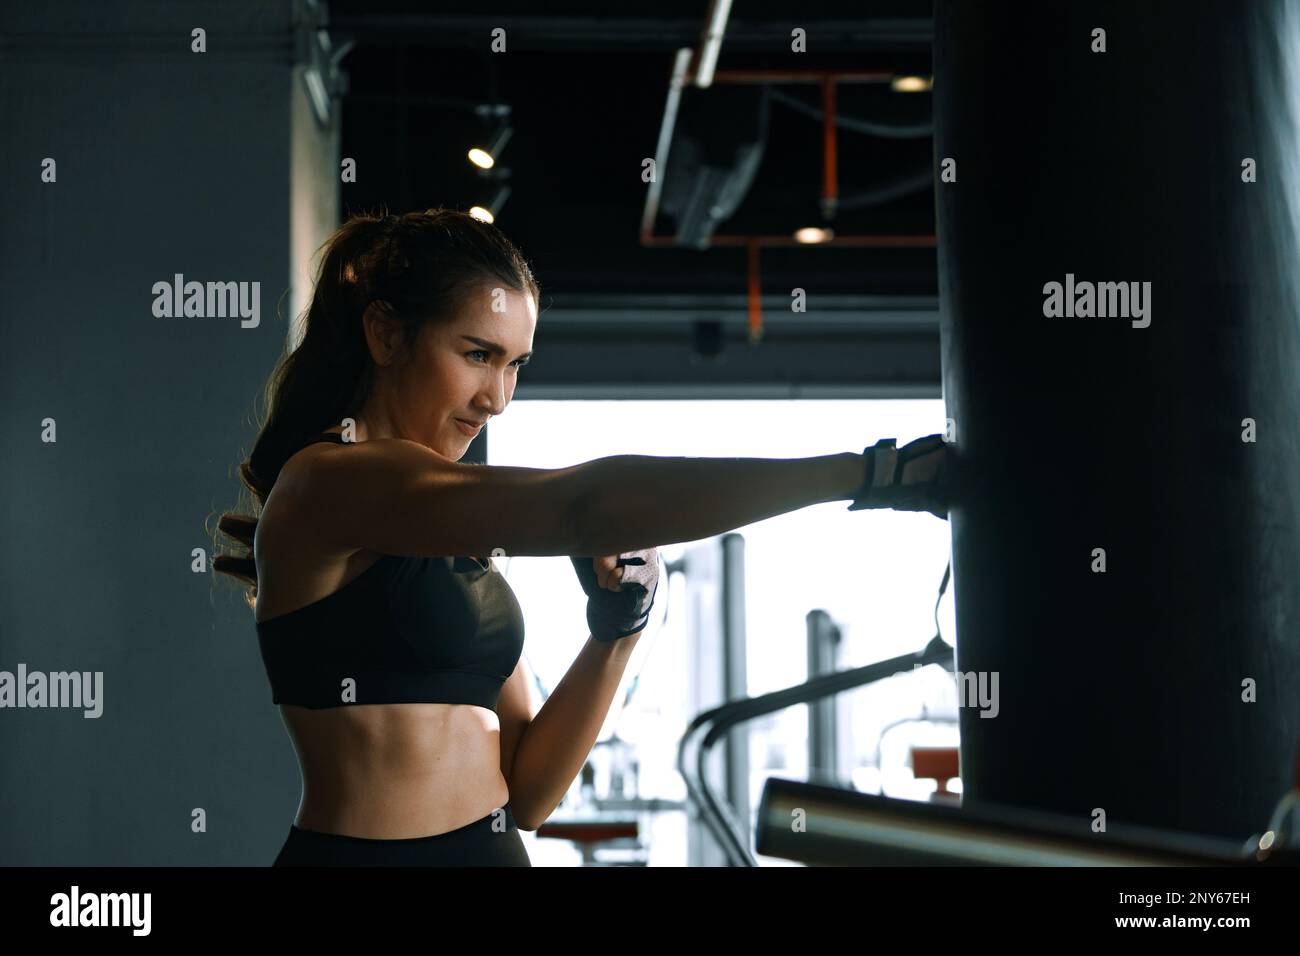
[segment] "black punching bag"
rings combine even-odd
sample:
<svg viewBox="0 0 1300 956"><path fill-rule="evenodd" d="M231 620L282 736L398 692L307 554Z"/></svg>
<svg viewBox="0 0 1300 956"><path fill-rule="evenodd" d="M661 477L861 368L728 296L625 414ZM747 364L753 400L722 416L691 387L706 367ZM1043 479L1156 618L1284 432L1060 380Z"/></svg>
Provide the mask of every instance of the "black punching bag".
<svg viewBox="0 0 1300 956"><path fill-rule="evenodd" d="M1263 830L1276 800L1288 789L1300 726L1300 100L1300 5L1286 0L1078 3L1065 0L937 0L935 30L935 151L944 386L961 478L951 515L958 671L995 693L996 707L967 698L960 714L962 776L966 803L1019 804L1075 816L1089 833L1101 819L1238 838Z"/></svg>

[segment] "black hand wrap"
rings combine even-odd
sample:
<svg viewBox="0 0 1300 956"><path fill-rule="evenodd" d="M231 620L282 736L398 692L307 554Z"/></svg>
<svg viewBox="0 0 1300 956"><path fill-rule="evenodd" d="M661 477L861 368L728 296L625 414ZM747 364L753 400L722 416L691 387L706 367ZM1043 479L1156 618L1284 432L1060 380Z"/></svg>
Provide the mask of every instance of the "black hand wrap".
<svg viewBox="0 0 1300 956"><path fill-rule="evenodd" d="M865 468L864 482L855 493L849 511L873 508L890 508L901 511L926 511L946 520L948 516L948 490L945 480L946 461L939 469L937 479L902 485L904 470L908 462L941 448L945 445L941 435L933 435L911 443L902 450L895 449L896 439L882 439L862 452Z"/></svg>
<svg viewBox="0 0 1300 956"><path fill-rule="evenodd" d="M592 557L570 556L580 583L588 597L586 616L591 635L599 641L609 642L637 633L646 627L657 590L659 571L659 559L657 549L626 552L620 555L616 566L624 568L620 591L612 591L599 585Z"/></svg>

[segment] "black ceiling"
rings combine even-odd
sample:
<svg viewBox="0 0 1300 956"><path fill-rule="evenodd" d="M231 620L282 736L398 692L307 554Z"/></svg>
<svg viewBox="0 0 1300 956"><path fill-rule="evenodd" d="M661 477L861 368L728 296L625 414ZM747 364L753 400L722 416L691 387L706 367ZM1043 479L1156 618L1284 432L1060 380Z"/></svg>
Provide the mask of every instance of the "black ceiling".
<svg viewBox="0 0 1300 956"><path fill-rule="evenodd" d="M329 4L330 33L356 42L342 63L350 84L343 100L342 153L358 162L358 183L342 185L344 214L385 208L397 212L440 205L464 208L486 199L492 188L465 159L466 150L483 137L472 107L492 101L510 104L514 133L500 163L511 170L511 192L496 221L532 262L547 299L575 294L744 294L746 254L739 248L643 248L637 238L648 186L641 181L641 160L655 155L675 50L697 45L706 2L667 2L611 14L609 3L549 3L540 17L535 3L450 3L380 2L352 0ZM931 1L882 3L840 3L790 4L734 3L717 68L843 69L930 73ZM764 157L750 193L719 233L788 233L798 226L820 224L821 122L774 101ZM837 294L935 295L936 277L934 249L763 249L763 290L770 294L799 286ZM839 190L844 197L932 167L932 138L890 139L839 130ZM928 187L906 197L839 214L831 225L840 233L933 234L933 192ZM879 121L922 123L929 119L930 94L897 94L882 86L839 85L839 115ZM820 105L817 86L774 86L812 107ZM789 53L790 30L806 29L808 53ZM492 28L506 29L507 53L489 52ZM671 233L673 221L661 215L657 233Z"/></svg>

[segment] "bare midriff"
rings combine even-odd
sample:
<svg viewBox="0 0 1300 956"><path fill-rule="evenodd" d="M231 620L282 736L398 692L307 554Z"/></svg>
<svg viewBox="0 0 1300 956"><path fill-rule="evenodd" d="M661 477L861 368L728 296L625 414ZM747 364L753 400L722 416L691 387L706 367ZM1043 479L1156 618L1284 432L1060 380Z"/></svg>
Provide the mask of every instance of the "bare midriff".
<svg viewBox="0 0 1300 956"><path fill-rule="evenodd" d="M462 827L488 815L509 801L509 789L500 768L499 724L496 712L474 704L396 704L352 705L317 710L281 704L281 712L301 765L303 792L295 823L299 828L375 839L400 839L436 835Z"/></svg>

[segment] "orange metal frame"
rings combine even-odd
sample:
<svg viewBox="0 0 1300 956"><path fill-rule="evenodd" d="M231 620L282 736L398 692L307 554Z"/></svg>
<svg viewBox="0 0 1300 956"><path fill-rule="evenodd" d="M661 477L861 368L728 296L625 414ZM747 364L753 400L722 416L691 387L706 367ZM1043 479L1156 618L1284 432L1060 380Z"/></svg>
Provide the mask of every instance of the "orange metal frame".
<svg viewBox="0 0 1300 956"><path fill-rule="evenodd" d="M821 86L823 111L823 170L822 203L828 218L832 218L838 203L836 107L836 85L843 82L874 83L889 82L898 73L881 71L767 70L721 70L713 74L713 82L730 83L817 84ZM801 243L791 235L764 235L727 234L712 236L710 246L745 246L747 253L747 287L749 340L756 344L762 336L761 287L759 252L761 247L826 246L843 246L877 248L932 248L936 246L936 235L876 235L866 234L835 236L825 241L813 244ZM644 220L640 238L641 244L647 247L677 246L676 236L653 236L653 226L658 202Z"/></svg>

